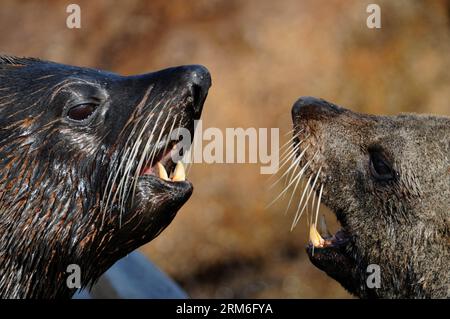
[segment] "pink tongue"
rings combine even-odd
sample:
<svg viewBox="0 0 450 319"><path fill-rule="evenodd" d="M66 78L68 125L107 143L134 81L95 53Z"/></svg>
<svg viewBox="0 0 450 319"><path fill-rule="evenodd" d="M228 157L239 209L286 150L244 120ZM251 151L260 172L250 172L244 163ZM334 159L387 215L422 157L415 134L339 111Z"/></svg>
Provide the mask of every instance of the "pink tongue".
<svg viewBox="0 0 450 319"><path fill-rule="evenodd" d="M143 170L143 175L151 175L152 173L152 168L150 167L148 167Z"/></svg>

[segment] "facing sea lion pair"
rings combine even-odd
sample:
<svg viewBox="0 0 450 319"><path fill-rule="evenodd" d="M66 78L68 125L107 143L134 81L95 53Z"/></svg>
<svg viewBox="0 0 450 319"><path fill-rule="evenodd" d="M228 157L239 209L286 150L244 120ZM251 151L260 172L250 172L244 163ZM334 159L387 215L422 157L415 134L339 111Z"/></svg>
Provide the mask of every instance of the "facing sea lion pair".
<svg viewBox="0 0 450 319"><path fill-rule="evenodd" d="M171 150L179 151L179 143L170 138L177 129L186 128L194 135L193 121L199 118L211 83L210 73L203 66L184 66L142 75L126 77L107 72L27 58L0 57L0 296L4 298L44 298L69 297L76 291L66 286L67 266L76 263L82 270L82 286L89 286L116 261L138 247L152 240L171 222L178 210L190 197L193 186L185 179L183 165L172 163ZM293 106L294 146L306 177L316 176L324 203L334 211L343 228L339 235L324 239L317 234L313 254L311 244L307 249L312 262L338 281L351 292L362 297L445 297L448 288L450 180L449 141L450 119L418 116L380 117L357 114L318 99L302 98ZM366 265L376 263L382 267L383 286L371 291L365 287Z"/></svg>

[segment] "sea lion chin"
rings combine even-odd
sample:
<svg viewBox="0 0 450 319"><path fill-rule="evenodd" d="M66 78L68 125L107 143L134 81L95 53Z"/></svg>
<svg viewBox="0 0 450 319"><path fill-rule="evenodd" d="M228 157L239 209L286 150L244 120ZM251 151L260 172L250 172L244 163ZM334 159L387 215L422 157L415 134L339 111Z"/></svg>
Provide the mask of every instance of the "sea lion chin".
<svg viewBox="0 0 450 319"><path fill-rule="evenodd" d="M140 246L150 241L169 225L179 209L189 198L193 189L192 184L185 180L184 164L172 162L174 152L182 155L188 141L182 141L176 133L182 129L194 134L194 120L199 119L211 82L210 74L206 68L196 65L176 67L142 75L124 76L98 70L65 65L36 59L0 56L0 298L43 298L70 297L76 291L66 286L67 266L75 264L80 268L83 287L90 286L116 261Z"/></svg>
<svg viewBox="0 0 450 319"><path fill-rule="evenodd" d="M308 179L303 195L312 193L334 213L342 229L332 236L325 230L321 235L317 229L317 215L311 218L310 242L306 250L311 262L337 281L352 294L364 298L447 298L450 286L449 268L450 262L450 160L450 118L441 116L409 114L394 116L379 116L356 113L321 99L310 97L301 97L292 107L292 116L294 125L293 150L301 174Z"/></svg>

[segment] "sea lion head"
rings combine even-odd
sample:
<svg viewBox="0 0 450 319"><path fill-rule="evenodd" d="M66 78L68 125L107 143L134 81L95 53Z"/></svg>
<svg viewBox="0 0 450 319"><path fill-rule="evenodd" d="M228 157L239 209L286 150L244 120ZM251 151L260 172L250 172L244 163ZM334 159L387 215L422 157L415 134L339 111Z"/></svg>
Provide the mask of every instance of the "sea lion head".
<svg viewBox="0 0 450 319"><path fill-rule="evenodd" d="M315 226L316 215L312 217L311 242L306 249L312 263L339 282L350 292L360 297L446 297L449 290L450 238L449 222L450 200L450 119L445 117L410 114L395 116L375 116L356 113L321 99L303 96L294 105L292 111L294 126L294 146L299 166L308 180L306 194L311 189L336 216L342 228L334 236L320 235Z"/></svg>
<svg viewBox="0 0 450 319"><path fill-rule="evenodd" d="M67 266L73 264L79 266L83 286L90 285L117 260L156 237L172 220L180 207L187 201L193 190L192 184L184 179L184 166L172 162L173 155L186 151L186 135L177 135L179 131L189 132L192 139L194 131L194 121L199 119L211 82L209 72L202 66L182 66L137 76L124 76L92 69L64 65L33 59L0 57L0 297L56 297L72 295L75 290L66 287Z"/></svg>

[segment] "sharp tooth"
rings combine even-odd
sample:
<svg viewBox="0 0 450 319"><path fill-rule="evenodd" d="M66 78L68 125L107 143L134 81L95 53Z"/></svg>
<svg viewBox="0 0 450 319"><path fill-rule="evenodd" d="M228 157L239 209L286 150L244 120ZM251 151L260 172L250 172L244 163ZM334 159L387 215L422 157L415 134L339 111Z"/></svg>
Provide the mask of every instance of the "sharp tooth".
<svg viewBox="0 0 450 319"><path fill-rule="evenodd" d="M323 247L323 246L325 242L323 238L321 237L314 224L313 223L310 227L310 229L309 238L312 243L314 247Z"/></svg>
<svg viewBox="0 0 450 319"><path fill-rule="evenodd" d="M169 178L166 170L164 166L159 162L157 164L158 169L159 177L164 180L169 180Z"/></svg>
<svg viewBox="0 0 450 319"><path fill-rule="evenodd" d="M321 215L320 220L320 226L319 224L320 233L326 238L331 236L330 232L328 230L326 222L324 215Z"/></svg>
<svg viewBox="0 0 450 319"><path fill-rule="evenodd" d="M176 166L175 170L173 174L172 181L185 181L185 170L183 165L181 161L179 161Z"/></svg>

